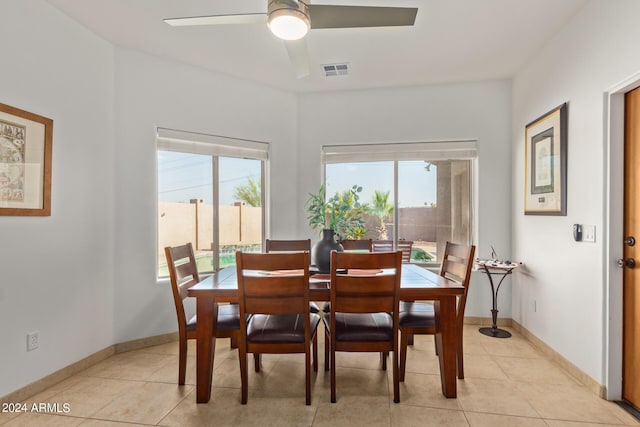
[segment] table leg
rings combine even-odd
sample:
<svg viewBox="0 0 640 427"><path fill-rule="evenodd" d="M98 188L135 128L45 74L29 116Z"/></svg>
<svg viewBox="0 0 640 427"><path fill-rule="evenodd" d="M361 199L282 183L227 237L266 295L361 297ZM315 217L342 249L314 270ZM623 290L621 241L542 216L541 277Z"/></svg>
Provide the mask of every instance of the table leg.
<svg viewBox="0 0 640 427"><path fill-rule="evenodd" d="M197 350L197 360L196 399L197 403L206 403L210 400L215 349L217 321L217 306L213 297L198 296L196 304L197 322L196 340Z"/></svg>
<svg viewBox="0 0 640 427"><path fill-rule="evenodd" d="M435 337L439 360L442 391L445 396L449 398L455 398L457 395L457 352L456 348L457 344L457 333L462 333L462 331L457 331L456 312L456 296L444 297L434 302L435 317L436 325L436 333Z"/></svg>

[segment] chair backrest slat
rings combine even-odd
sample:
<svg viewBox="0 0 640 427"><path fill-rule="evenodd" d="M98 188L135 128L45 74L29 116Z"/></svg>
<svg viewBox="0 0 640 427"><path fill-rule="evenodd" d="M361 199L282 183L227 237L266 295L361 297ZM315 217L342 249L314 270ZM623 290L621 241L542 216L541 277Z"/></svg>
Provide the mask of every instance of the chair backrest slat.
<svg viewBox="0 0 640 427"><path fill-rule="evenodd" d="M364 239L360 240L350 239L345 239L340 242L343 247L344 251L357 250L372 252L373 250L373 239Z"/></svg>
<svg viewBox="0 0 640 427"><path fill-rule="evenodd" d="M180 283L178 286L179 293L181 301L185 301L183 300L188 297L188 290L194 285L198 283L198 281L194 280L191 280Z"/></svg>
<svg viewBox="0 0 640 427"><path fill-rule="evenodd" d="M412 248L414 241L402 240L402 239L398 241L397 246L397 250L402 251L402 263L410 263ZM393 240L373 240L372 245L373 252L389 252L394 250L394 245Z"/></svg>
<svg viewBox="0 0 640 427"><path fill-rule="evenodd" d="M443 268L445 273L443 276L462 284L465 279L466 273L466 259L462 263L459 261L453 261L450 259L444 259L443 262Z"/></svg>
<svg viewBox="0 0 640 427"><path fill-rule="evenodd" d="M307 252L275 253L261 254L263 253L250 253L238 252L241 253L244 261L244 270L251 270L267 272L281 272L283 275L299 269L291 267L299 261L300 255ZM272 274L272 276L277 276L276 274ZM264 255L262 256L254 256L256 255ZM238 256L237 252L236 259Z"/></svg>
<svg viewBox="0 0 640 427"><path fill-rule="evenodd" d="M265 272L261 274L270 274L274 276L269 278L268 288L265 284L265 278L259 274L255 276L244 275L244 292L245 296L260 298L273 298L271 297L283 298L290 297L294 295L299 295L299 290L295 288L304 280L304 273L300 269L300 274L281 276L276 273Z"/></svg>
<svg viewBox="0 0 640 427"><path fill-rule="evenodd" d="M311 252L311 239L301 240L280 240L266 239L265 246L265 252L268 253L276 252L299 251L304 251Z"/></svg>
<svg viewBox="0 0 640 427"><path fill-rule="evenodd" d="M448 249L447 254L450 256L462 259L467 259L469 255L469 246L460 244L450 243Z"/></svg>
<svg viewBox="0 0 640 427"><path fill-rule="evenodd" d="M198 274L196 265L194 259L193 262L189 259L186 263L182 264L175 265L175 269L176 277L179 281L181 281L186 278L190 278L194 277Z"/></svg>
<svg viewBox="0 0 640 427"><path fill-rule="evenodd" d="M414 242L413 241L403 240L399 240L397 245L397 249L401 251L402 251L402 262L405 263L409 263L411 258L412 247Z"/></svg>
<svg viewBox="0 0 640 427"><path fill-rule="evenodd" d="M372 243L373 252L389 252L393 251L393 241L391 240L373 240Z"/></svg>
<svg viewBox="0 0 640 427"><path fill-rule="evenodd" d="M339 294L345 296L374 295L378 296L389 295L393 295L394 291L394 287L393 280L389 280L389 275L382 275L382 273L363 276L361 275L351 275L351 269L344 273L339 273L335 275L339 286L338 290Z"/></svg>
<svg viewBox="0 0 640 427"><path fill-rule="evenodd" d="M183 245L172 247L170 247L172 256L175 262L179 262L178 261L183 259L190 258L193 253L193 249L191 243L188 243Z"/></svg>
<svg viewBox="0 0 640 427"><path fill-rule="evenodd" d="M308 307L303 297L287 297L278 299L268 298L245 297L245 314L303 314L306 312L305 305Z"/></svg>
<svg viewBox="0 0 640 427"><path fill-rule="evenodd" d="M379 297L369 297L365 299L360 296L358 297L340 296L336 298L335 311L337 312L350 313L365 313L388 312L392 312L394 309L394 303L393 296Z"/></svg>

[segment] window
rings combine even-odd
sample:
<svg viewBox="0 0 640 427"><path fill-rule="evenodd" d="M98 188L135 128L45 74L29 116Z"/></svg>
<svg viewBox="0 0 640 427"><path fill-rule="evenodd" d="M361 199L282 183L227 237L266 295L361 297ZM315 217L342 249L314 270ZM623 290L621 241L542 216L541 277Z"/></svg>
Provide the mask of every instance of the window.
<svg viewBox="0 0 640 427"><path fill-rule="evenodd" d="M456 141L454 142L335 146L323 146L323 161L325 169L325 181L328 197L336 193L341 193L355 185L362 186L359 203L364 204L366 232L362 238L371 238L375 240L391 240L397 249L411 249L410 263L440 264L446 240L470 245L472 233L472 163L476 156L475 141Z"/></svg>
<svg viewBox="0 0 640 427"><path fill-rule="evenodd" d="M190 241L193 245L199 273L212 272L235 263L235 250L261 252L264 238L264 168L268 153L268 144L162 129L158 129L157 168L158 178L158 277L168 276L164 247L179 245Z"/></svg>

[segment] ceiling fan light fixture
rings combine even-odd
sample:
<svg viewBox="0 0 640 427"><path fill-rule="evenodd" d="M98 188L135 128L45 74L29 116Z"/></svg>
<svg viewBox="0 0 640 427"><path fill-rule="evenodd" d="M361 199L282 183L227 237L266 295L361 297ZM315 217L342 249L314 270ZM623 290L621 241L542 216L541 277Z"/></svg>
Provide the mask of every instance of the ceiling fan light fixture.
<svg viewBox="0 0 640 427"><path fill-rule="evenodd" d="M297 40L303 38L310 28L310 22L308 10L308 6L301 1L281 1L273 0L269 2L268 11L268 25L273 34L279 38L285 40Z"/></svg>

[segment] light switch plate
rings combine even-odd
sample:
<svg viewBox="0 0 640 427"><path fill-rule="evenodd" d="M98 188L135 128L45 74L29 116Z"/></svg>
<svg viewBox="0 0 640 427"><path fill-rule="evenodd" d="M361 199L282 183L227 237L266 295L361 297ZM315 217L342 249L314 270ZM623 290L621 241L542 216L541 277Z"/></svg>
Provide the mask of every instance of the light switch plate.
<svg viewBox="0 0 640 427"><path fill-rule="evenodd" d="M595 242L595 240L596 234L595 236L596 229L595 225L583 225L583 241L586 242Z"/></svg>

